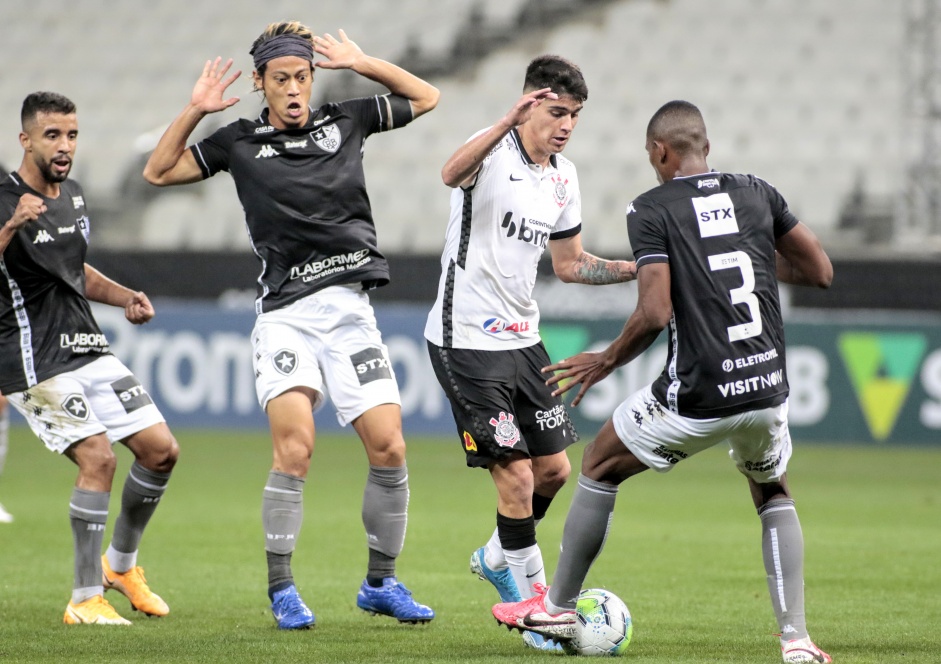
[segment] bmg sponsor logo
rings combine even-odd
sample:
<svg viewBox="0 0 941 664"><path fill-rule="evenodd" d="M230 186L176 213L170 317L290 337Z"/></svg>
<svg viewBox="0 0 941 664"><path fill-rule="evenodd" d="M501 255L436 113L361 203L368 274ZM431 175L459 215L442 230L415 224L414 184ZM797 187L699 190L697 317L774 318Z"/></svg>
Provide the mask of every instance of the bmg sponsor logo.
<svg viewBox="0 0 941 664"><path fill-rule="evenodd" d="M542 221L520 217L517 223L513 218L513 212L511 211L506 213L500 227L506 229L506 238L514 238L525 243L534 245L543 249L547 246L547 242L549 238L550 230L549 225Z"/></svg>

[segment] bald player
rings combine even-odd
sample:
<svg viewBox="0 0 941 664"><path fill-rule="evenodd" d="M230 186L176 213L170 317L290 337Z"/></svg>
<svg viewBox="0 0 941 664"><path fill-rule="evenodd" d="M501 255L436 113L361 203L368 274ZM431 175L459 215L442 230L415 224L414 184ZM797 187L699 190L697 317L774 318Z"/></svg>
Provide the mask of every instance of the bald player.
<svg viewBox="0 0 941 664"><path fill-rule="evenodd" d="M562 640L575 633L575 602L589 569L601 551L610 524L620 483L650 468L665 473L690 456L718 444L728 444L730 457L745 477L762 526L762 551L773 608L780 630L784 663L832 661L809 637L804 614L802 532L785 473L792 450L787 420L788 400L784 337L777 282L827 288L832 280L832 264L814 234L792 214L778 190L756 176L711 172L706 161L710 146L699 108L685 101L671 101L655 112L647 127L646 150L660 185L635 199L627 208L628 231L638 270L638 304L618 338L604 351L582 353L546 368L558 395L580 384L574 406L593 385L646 350L666 326L669 330L668 354L664 370L654 382L625 399L587 448L563 534L561 558L550 590L523 602L498 604L492 609L499 622Z"/></svg>

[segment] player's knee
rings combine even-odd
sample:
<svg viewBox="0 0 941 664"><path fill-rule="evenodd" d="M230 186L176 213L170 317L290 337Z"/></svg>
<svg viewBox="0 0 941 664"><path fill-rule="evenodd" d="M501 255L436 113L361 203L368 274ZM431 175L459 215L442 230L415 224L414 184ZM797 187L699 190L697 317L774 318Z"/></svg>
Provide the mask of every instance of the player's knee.
<svg viewBox="0 0 941 664"><path fill-rule="evenodd" d="M369 440L368 442L364 441L369 459L371 465L386 467L402 466L405 462L406 445L402 436L391 432L389 435Z"/></svg>
<svg viewBox="0 0 941 664"><path fill-rule="evenodd" d="M571 474L571 465L566 455L563 454L559 460L548 467L540 467L538 471L534 470L534 487L536 492L546 496L554 496L568 480Z"/></svg>
<svg viewBox="0 0 941 664"><path fill-rule="evenodd" d="M91 444L81 450L77 450L73 457L79 467L82 474L110 483L114 475L118 463L110 444Z"/></svg>

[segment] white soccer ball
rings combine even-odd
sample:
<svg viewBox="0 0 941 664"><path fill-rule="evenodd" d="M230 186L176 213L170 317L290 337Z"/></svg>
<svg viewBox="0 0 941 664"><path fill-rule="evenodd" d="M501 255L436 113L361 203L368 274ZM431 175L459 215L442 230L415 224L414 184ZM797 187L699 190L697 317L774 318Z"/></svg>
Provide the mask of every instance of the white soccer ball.
<svg viewBox="0 0 941 664"><path fill-rule="evenodd" d="M588 656L617 656L623 654L631 641L633 629L631 615L625 603L611 592L601 589L585 589L579 595L576 608L577 622L575 635L573 639L561 643L566 654Z"/></svg>

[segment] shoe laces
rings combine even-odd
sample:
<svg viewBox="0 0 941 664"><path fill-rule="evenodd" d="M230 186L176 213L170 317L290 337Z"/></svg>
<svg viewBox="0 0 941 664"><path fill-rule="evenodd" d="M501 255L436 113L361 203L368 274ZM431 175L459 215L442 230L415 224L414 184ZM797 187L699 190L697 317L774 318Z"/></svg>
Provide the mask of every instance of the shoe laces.
<svg viewBox="0 0 941 664"><path fill-rule="evenodd" d="M109 619L116 619L120 618L115 609L100 595L97 595L82 603L88 605L90 609L93 605L98 613Z"/></svg>

